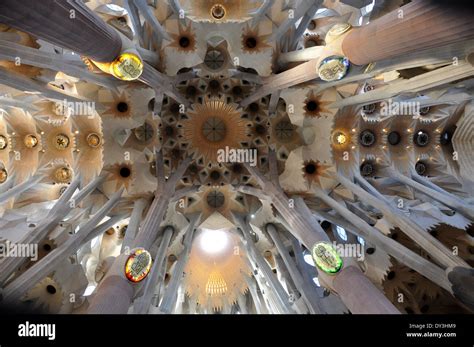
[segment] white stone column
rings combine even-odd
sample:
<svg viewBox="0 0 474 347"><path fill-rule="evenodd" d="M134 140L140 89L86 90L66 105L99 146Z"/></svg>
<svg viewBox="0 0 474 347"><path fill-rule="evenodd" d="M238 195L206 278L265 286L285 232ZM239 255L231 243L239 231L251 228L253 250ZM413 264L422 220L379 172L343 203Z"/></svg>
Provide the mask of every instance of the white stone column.
<svg viewBox="0 0 474 347"><path fill-rule="evenodd" d="M244 279L246 282L248 286L257 314L264 314L268 313L268 311L264 304L262 304L262 302L258 294L256 286L258 286L253 278L254 277L250 278L245 275L243 275Z"/></svg>
<svg viewBox="0 0 474 347"><path fill-rule="evenodd" d="M9 0L1 0L0 5L0 22L31 34L36 37L86 56L100 62L111 62L120 54L122 47L122 41L117 31L107 24L93 11L86 6L82 1L74 0L65 1Z"/></svg>
<svg viewBox="0 0 474 347"><path fill-rule="evenodd" d="M130 248L135 238L139 228L139 225L142 219L143 212L147 204L147 200L143 199L138 199L134 202L134 206L132 212L122 244L121 252L122 252L128 247Z"/></svg>
<svg viewBox="0 0 474 347"><path fill-rule="evenodd" d="M240 313L243 314L247 314L249 313L247 309L247 303L246 296L241 294L239 294L237 298L238 304L240 309Z"/></svg>
<svg viewBox="0 0 474 347"><path fill-rule="evenodd" d="M0 194L0 204L6 202L12 198L17 197L21 194L35 185L39 182L44 178L44 174L37 174L30 177L25 181L17 185L3 193Z"/></svg>
<svg viewBox="0 0 474 347"><path fill-rule="evenodd" d="M353 260L349 258L344 258L344 268L334 275L330 276L323 273L319 274L320 281L340 295L343 302L350 309L352 313L368 313L399 314L399 312L395 307L373 284L357 267ZM277 187L258 171L253 167L246 165L247 170L252 174L262 188L257 194L267 196L267 198L291 227L292 234L303 244L310 250L318 242L330 242L327 235L313 216L306 204L302 204L299 208L292 208L287 197L282 190ZM362 286L351 285L349 280L345 279L336 282L336 279L341 276L343 277L347 276L352 279L356 276L359 276L357 283L366 283ZM344 296L345 293L348 293L348 289L358 293L356 295ZM341 288L337 287L347 285L348 288ZM250 192L247 188L246 192Z"/></svg>
<svg viewBox="0 0 474 347"><path fill-rule="evenodd" d="M438 262L445 268L452 266L459 266L470 267L462 259L455 255L440 242L422 228L414 221L397 209L389 204L379 192L365 180L360 182L364 183L367 188L371 190L370 193L360 187L347 178L340 174L336 174L338 181L357 196L364 202L381 211L386 219L394 225L398 226L404 233L419 245L433 257Z"/></svg>
<svg viewBox="0 0 474 347"><path fill-rule="evenodd" d="M278 233L278 232L273 224L266 224L266 230L268 234L269 234L284 262L288 270L290 275L298 289L302 295L305 301L313 314L318 314L322 313L321 309L319 305L319 298L315 295L316 293L308 287L297 267L293 259L292 259Z"/></svg>
<svg viewBox="0 0 474 347"><path fill-rule="evenodd" d="M238 223L244 236L243 242L246 248L247 248L248 254L256 264L259 270L263 273L264 277L268 282L270 286L276 297L278 306L280 306L284 313L294 313L294 310L292 309L288 293L286 292L274 273L272 271L270 267L259 251L256 247L251 237L249 232L249 228L248 224L244 221L237 217L233 217L238 221Z"/></svg>
<svg viewBox="0 0 474 347"><path fill-rule="evenodd" d="M424 185L419 183L395 170L391 172L394 178L435 200L454 210L459 212L474 221L474 207L470 206L463 201L459 198L452 195L448 193L442 193L428 187Z"/></svg>
<svg viewBox="0 0 474 347"><path fill-rule="evenodd" d="M195 231L194 227L199 217L194 217L196 218L191 219L190 223L187 228L186 234L183 242L184 248L179 257L174 270L170 281L167 287L166 287L162 302L159 307L159 311L162 313L172 313L173 308L176 303L177 296L179 287L182 282L184 269L187 263L189 257L189 253L191 249L194 232Z"/></svg>
<svg viewBox="0 0 474 347"><path fill-rule="evenodd" d="M378 230L368 224L363 220L329 196L319 188L313 187L317 197L321 199L326 204L332 208L350 223L349 227L352 227L353 232L362 237L375 246L381 248L401 263L413 269L443 288L450 292L451 286L447 278L444 270L424 258L413 252L399 243L383 234Z"/></svg>
<svg viewBox="0 0 474 347"><path fill-rule="evenodd" d="M29 233L22 239L20 243L25 244L37 244L43 240L50 232L54 230L60 221L67 216L69 212L94 190L102 181L104 177L98 177L92 181L85 187L82 189L73 197L71 196L75 193L80 181L80 177L77 177L69 186L63 194L58 200L45 218ZM0 283L3 284L11 275L17 269L26 261L26 258L20 257L11 257L3 260L0 264Z"/></svg>
<svg viewBox="0 0 474 347"><path fill-rule="evenodd" d="M143 295L135 301L134 308L134 312L139 314L143 314L147 313L150 306L152 302L152 298L159 280L164 277L163 270L163 265L167 254L168 248L174 229L171 227L166 227L163 234L159 248L154 260L152 268L144 285L143 291Z"/></svg>
<svg viewBox="0 0 474 347"><path fill-rule="evenodd" d="M79 231L60 246L52 251L38 262L5 287L4 296L6 302L13 302L19 299L38 282L56 269L64 259L76 252L88 235L97 225L120 201L123 190L122 188L112 196L95 214L92 218L79 227Z"/></svg>

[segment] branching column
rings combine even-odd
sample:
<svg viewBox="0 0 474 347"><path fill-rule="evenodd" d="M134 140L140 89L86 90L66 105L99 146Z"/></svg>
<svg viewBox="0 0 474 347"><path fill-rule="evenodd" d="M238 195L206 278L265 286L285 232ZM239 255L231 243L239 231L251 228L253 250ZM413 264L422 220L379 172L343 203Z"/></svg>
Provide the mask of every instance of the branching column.
<svg viewBox="0 0 474 347"><path fill-rule="evenodd" d="M36 244L42 241L51 231L55 229L59 222L68 215L70 211L74 209L74 207L79 205L80 202L96 189L98 185L105 179L101 176L97 177L82 189L73 197L73 195L78 187L80 182L80 176L78 175L68 187L55 204L48 214L36 227L33 231L25 236L20 243L25 244ZM28 259L21 257L10 257L4 259L0 264L0 284L2 284Z"/></svg>
<svg viewBox="0 0 474 347"><path fill-rule="evenodd" d="M141 247L149 250L153 244L158 235L164 214L175 192L177 182L180 180L190 161L190 158L185 159L166 182L164 174L164 169L161 152L156 152L157 189L153 202L149 208L142 226L135 239L132 244L132 248L136 248ZM121 253L115 260L111 268L99 286L87 313L127 313L130 305L135 294L135 288L125 276L123 268L128 257L127 253ZM120 304L116 304L116 300L120 300ZM113 292L113 296L108 294Z"/></svg>
<svg viewBox="0 0 474 347"><path fill-rule="evenodd" d="M319 298L314 290L306 284L308 283L304 281L302 274L299 271L294 261L291 257L289 253L279 235L278 232L273 224L267 224L266 230L270 236L283 260L298 290L299 290L308 306L313 313L323 313L319 305Z"/></svg>
<svg viewBox="0 0 474 347"><path fill-rule="evenodd" d="M0 204L4 203L12 198L17 197L21 194L35 185L39 182L44 178L44 174L38 174L36 175L30 177L30 178L23 182L4 192L0 194Z"/></svg>
<svg viewBox="0 0 474 347"><path fill-rule="evenodd" d="M151 270L143 289L143 294L140 298L136 300L134 310L135 313L143 314L147 313L152 301L153 294L155 293L155 289L159 281L164 278L163 267L164 261L167 254L169 244L174 231L172 227L168 227L164 230L159 249L158 249L157 255L154 258L154 262Z"/></svg>
<svg viewBox="0 0 474 347"><path fill-rule="evenodd" d="M191 249L194 232L194 227L196 223L200 216L195 216L190 222L187 229L184 241L184 248L180 255L174 269L172 277L167 287L166 287L163 299L159 307L159 311L163 313L171 313L176 302L179 287L182 281L184 269L187 263L190 250Z"/></svg>
<svg viewBox="0 0 474 347"><path fill-rule="evenodd" d="M250 227L246 221L241 218L234 216L234 218L239 225L244 236L244 243L248 251L249 255L258 267L261 272L263 273L264 277L269 284L274 293L277 300L276 304L280 307L281 313L295 313L291 306L289 296L273 272L268 264L259 251L255 246L254 242L250 235L249 231Z"/></svg>
<svg viewBox="0 0 474 347"><path fill-rule="evenodd" d="M337 173L337 179L348 189L356 195L362 200L382 212L385 218L391 223L399 227L403 232L431 255L441 265L446 268L452 266L460 266L469 267L461 258L456 256L439 241L399 210L389 204L381 194L363 178L357 177L359 183L363 184L366 188L370 190L370 193L365 190L361 187L342 175Z"/></svg>
<svg viewBox="0 0 474 347"><path fill-rule="evenodd" d="M438 266L410 250L394 240L384 235L378 230L371 226L358 216L332 198L328 196L325 192L318 188L313 188L318 198L337 212L350 223L350 227L357 231L357 235L362 237L375 246L379 247L395 258L399 262L415 270L419 273L432 281L446 290L451 291L451 286L446 276L445 271ZM342 223L335 223L343 227Z"/></svg>
<svg viewBox="0 0 474 347"><path fill-rule="evenodd" d="M126 250L126 246L130 248L133 243L139 228L139 225L142 219L142 214L148 202L144 199L137 199L134 203L134 205L128 226L122 244L122 251Z"/></svg>
<svg viewBox="0 0 474 347"><path fill-rule="evenodd" d="M243 274L244 279L248 285L249 291L253 301L257 314L264 314L268 313L267 307L265 305L262 301L258 293L257 289L257 285L256 281L253 277L249 277Z"/></svg>
<svg viewBox="0 0 474 347"><path fill-rule="evenodd" d="M395 307L375 286L360 270L354 262L349 258L345 258L345 267L332 277L321 272L320 279L338 293L346 306L350 309L352 313L375 313L396 314L400 313ZM247 169L257 180L269 200L291 227L291 233L310 250L316 242L329 242L328 236L316 221L306 205L299 209L292 208L288 198L281 189L268 180L258 170L246 164Z"/></svg>
<svg viewBox="0 0 474 347"><path fill-rule="evenodd" d="M156 163L157 167L158 189L155 195L155 197L143 222L143 224L133 244L133 247L138 247L149 248L155 239L160 225L163 219L164 214L171 200L175 193L176 185L181 178L188 166L191 160L190 158L185 159L167 181L165 181L163 169L162 156L162 152L156 152L157 158Z"/></svg>
<svg viewBox="0 0 474 347"><path fill-rule="evenodd" d="M95 214L90 220L80 226L79 231L60 246L52 251L32 267L26 271L12 282L5 287L4 296L6 302L13 302L19 299L39 281L51 273L66 258L77 251L89 234L94 230L97 225L120 201L123 190L122 188L112 196Z"/></svg>
<svg viewBox="0 0 474 347"><path fill-rule="evenodd" d="M417 182L410 178L402 174L395 170L393 170L392 173L394 177L401 182L409 186L435 200L459 212L474 221L474 207L470 206L461 199L450 194L446 192L442 193Z"/></svg>

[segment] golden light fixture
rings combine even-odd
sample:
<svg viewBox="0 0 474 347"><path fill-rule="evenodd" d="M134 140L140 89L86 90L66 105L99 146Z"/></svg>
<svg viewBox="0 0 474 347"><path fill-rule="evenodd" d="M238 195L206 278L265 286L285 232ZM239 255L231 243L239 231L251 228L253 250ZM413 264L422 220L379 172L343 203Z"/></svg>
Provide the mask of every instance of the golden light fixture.
<svg viewBox="0 0 474 347"><path fill-rule="evenodd" d="M338 131L334 133L333 138L333 142L338 145L343 145L347 143L348 139L347 135L340 131Z"/></svg>
<svg viewBox="0 0 474 347"><path fill-rule="evenodd" d="M134 80L138 79L141 75L143 71L143 63L141 59L136 55L132 53L122 53L114 62L112 65L113 74L116 78L127 81Z"/></svg>
<svg viewBox="0 0 474 347"><path fill-rule="evenodd" d="M224 6L220 4L216 4L211 7L210 13L212 17L213 18L217 20L222 20L226 15L226 10Z"/></svg>
<svg viewBox="0 0 474 347"><path fill-rule="evenodd" d="M59 167L54 173L54 177L57 183L66 183L70 181L72 177L72 170L67 167Z"/></svg>
<svg viewBox="0 0 474 347"><path fill-rule="evenodd" d="M54 142L56 149L61 150L67 149L70 143L70 140L68 136L64 134L59 134L55 136Z"/></svg>
<svg viewBox="0 0 474 347"><path fill-rule="evenodd" d="M130 81L138 79L141 75L144 67L143 62L139 56L133 53L126 52L121 54L112 62L108 63L104 63L93 61L93 62L98 68L104 72L108 73L121 80Z"/></svg>
<svg viewBox="0 0 474 347"><path fill-rule="evenodd" d="M210 296L225 295L227 291L227 285L225 280L219 271L215 270L210 273L208 280L206 284L206 293Z"/></svg>
<svg viewBox="0 0 474 347"><path fill-rule="evenodd" d="M2 135L0 135L0 150L4 150L8 145L8 141L6 137Z"/></svg>
<svg viewBox="0 0 474 347"><path fill-rule="evenodd" d="M95 148L99 147L101 143L101 139L99 135L96 133L91 133L89 134L88 134L86 139L87 143L90 147Z"/></svg>
<svg viewBox="0 0 474 347"><path fill-rule="evenodd" d="M6 170L3 168L1 169L0 170L0 184L4 183L7 179L8 178L8 174Z"/></svg>
<svg viewBox="0 0 474 347"><path fill-rule="evenodd" d="M31 149L32 148L36 147L38 143L38 140L36 136L31 134L29 134L24 137L24 144L26 147Z"/></svg>

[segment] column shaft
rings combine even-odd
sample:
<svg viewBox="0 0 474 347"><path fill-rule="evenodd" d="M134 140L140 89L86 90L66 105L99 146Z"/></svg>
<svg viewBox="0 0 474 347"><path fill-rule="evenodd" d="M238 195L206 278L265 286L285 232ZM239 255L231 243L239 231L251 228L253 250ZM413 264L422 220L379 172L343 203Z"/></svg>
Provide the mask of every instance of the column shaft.
<svg viewBox="0 0 474 347"><path fill-rule="evenodd" d="M322 282L332 286L335 291L340 294L342 300L352 313L369 313L392 314L398 314L399 312L395 307L370 281L359 269L353 266L354 262L349 258L344 258L345 263L345 267L333 277L320 272L319 278ZM285 193L276 187L255 168L246 165L247 170L252 174L268 196L273 205L291 227L291 232L306 248L311 249L316 242L330 242L329 238L312 214L308 207L303 203L298 208L292 207ZM337 288L335 282L338 277L345 277L350 275L350 278L358 277L356 283L365 283L363 286L351 285L350 280L344 279L337 282ZM345 296L349 289L356 295ZM355 299L358 296L365 299L359 301ZM347 285L348 288L339 288ZM351 270L345 271L349 266Z"/></svg>
<svg viewBox="0 0 474 347"><path fill-rule="evenodd" d="M474 221L474 208L468 205L459 198L451 195L451 194L442 193L417 182L410 178L403 175L403 174L394 171L394 175L396 179L433 199L434 199L448 207L449 207L459 212Z"/></svg>
<svg viewBox="0 0 474 347"><path fill-rule="evenodd" d="M122 48L122 41L118 33L91 10L81 0L24 0L20 1L14 0L1 0L0 5L0 22L13 27L61 47L63 47L100 62L111 62L118 56Z"/></svg>
<svg viewBox="0 0 474 347"><path fill-rule="evenodd" d="M60 246L52 251L38 262L5 287L4 293L5 301L15 301L19 299L40 280L47 276L57 268L65 258L76 252L90 233L97 225L120 201L123 190L121 189L112 196L99 210L93 217L82 225L76 233Z"/></svg>
<svg viewBox="0 0 474 347"><path fill-rule="evenodd" d="M168 248L171 238L173 234L173 227L167 227L164 231L160 246L156 255L154 263L146 283L145 284L142 297L139 298L135 304L134 312L141 314L147 313L148 309L152 302L152 298L156 288L158 282L164 277L163 270L163 265L165 258L167 254Z"/></svg>
<svg viewBox="0 0 474 347"><path fill-rule="evenodd" d="M269 224L265 227L267 231L274 243L278 251L282 257L291 277L293 280L298 290L299 290L308 306L311 309L312 313L320 313L322 312L319 306L319 297L317 297L316 292L306 285L307 284L304 280L302 275L299 271L294 261L291 257L289 253L275 228L273 224Z"/></svg>
<svg viewBox="0 0 474 347"><path fill-rule="evenodd" d="M394 57L413 52L436 47L439 48L450 43L467 40L474 38L474 22L472 18L472 12L461 11L434 1L424 1L416 0L386 15L359 29L355 29L346 36L342 44L342 49L351 62L357 65L362 65L377 61Z"/></svg>
<svg viewBox="0 0 474 347"><path fill-rule="evenodd" d="M122 251L131 246L136 236L142 218L143 210L145 209L147 202L145 199L138 199L134 202L134 206L132 212L122 245Z"/></svg>
<svg viewBox="0 0 474 347"><path fill-rule="evenodd" d="M394 225L399 227L403 232L431 255L441 265L446 268L452 266L468 266L462 259L455 255L439 241L417 224L416 222L394 207L387 203L385 198L372 186L364 179L358 177L358 181L372 191L370 193L341 174L337 174L337 178L340 183L356 195L363 201L368 204L381 211L386 219Z"/></svg>
<svg viewBox="0 0 474 347"><path fill-rule="evenodd" d="M179 286L182 281L184 269L188 260L188 256L191 248L194 232L194 226L198 218L193 218L190 222L187 229L186 234L184 241L184 248L179 257L174 269L172 277L167 287L166 287L162 302L159 307L159 311L163 313L171 313L177 297Z"/></svg>
<svg viewBox="0 0 474 347"><path fill-rule="evenodd" d="M322 200L326 204L332 208L350 223L351 230L359 235L375 246L382 249L401 263L411 268L448 291L450 291L450 285L443 269L432 263L428 260L413 252L391 238L384 235L378 230L371 226L358 216L353 213L348 209L330 197L324 192L319 187L316 191L316 196Z"/></svg>
<svg viewBox="0 0 474 347"><path fill-rule="evenodd" d="M249 255L258 267L261 272L263 273L264 277L268 282L272 290L275 295L277 300L276 304L282 309L283 313L294 313L290 303L289 297L287 293L273 272L268 264L259 251L256 247L252 238L251 237L248 229L249 225L245 222L240 219L237 219L240 227L244 235L245 245L248 251Z"/></svg>

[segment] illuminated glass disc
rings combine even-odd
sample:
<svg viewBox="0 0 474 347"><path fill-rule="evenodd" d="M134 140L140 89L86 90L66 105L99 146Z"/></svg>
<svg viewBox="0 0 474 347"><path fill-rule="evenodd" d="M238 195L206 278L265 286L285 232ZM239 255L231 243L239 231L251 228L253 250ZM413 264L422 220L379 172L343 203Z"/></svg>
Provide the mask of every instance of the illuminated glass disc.
<svg viewBox="0 0 474 347"><path fill-rule="evenodd" d="M137 283L143 280L147 276L150 271L152 264L152 258L150 253L146 250L142 248L138 248L133 250L126 262L125 267L125 277L132 282Z"/></svg>
<svg viewBox="0 0 474 347"><path fill-rule="evenodd" d="M331 81L336 81L342 79L347 73L349 69L350 63L348 59L342 56L329 56L321 61L320 65L318 70L321 80L330 82Z"/></svg>
<svg viewBox="0 0 474 347"><path fill-rule="evenodd" d="M8 176L7 172L4 168L0 169L0 184L4 183L7 180Z"/></svg>
<svg viewBox="0 0 474 347"><path fill-rule="evenodd" d="M136 55L131 53L123 53L113 62L112 67L112 72L115 77L119 79L127 81L134 80L140 77L143 71L143 63L140 58Z"/></svg>
<svg viewBox="0 0 474 347"><path fill-rule="evenodd" d="M343 261L337 251L330 243L324 242L319 242L314 245L312 250L312 254L314 262L318 268L328 274L334 274L340 271L343 265Z"/></svg>

